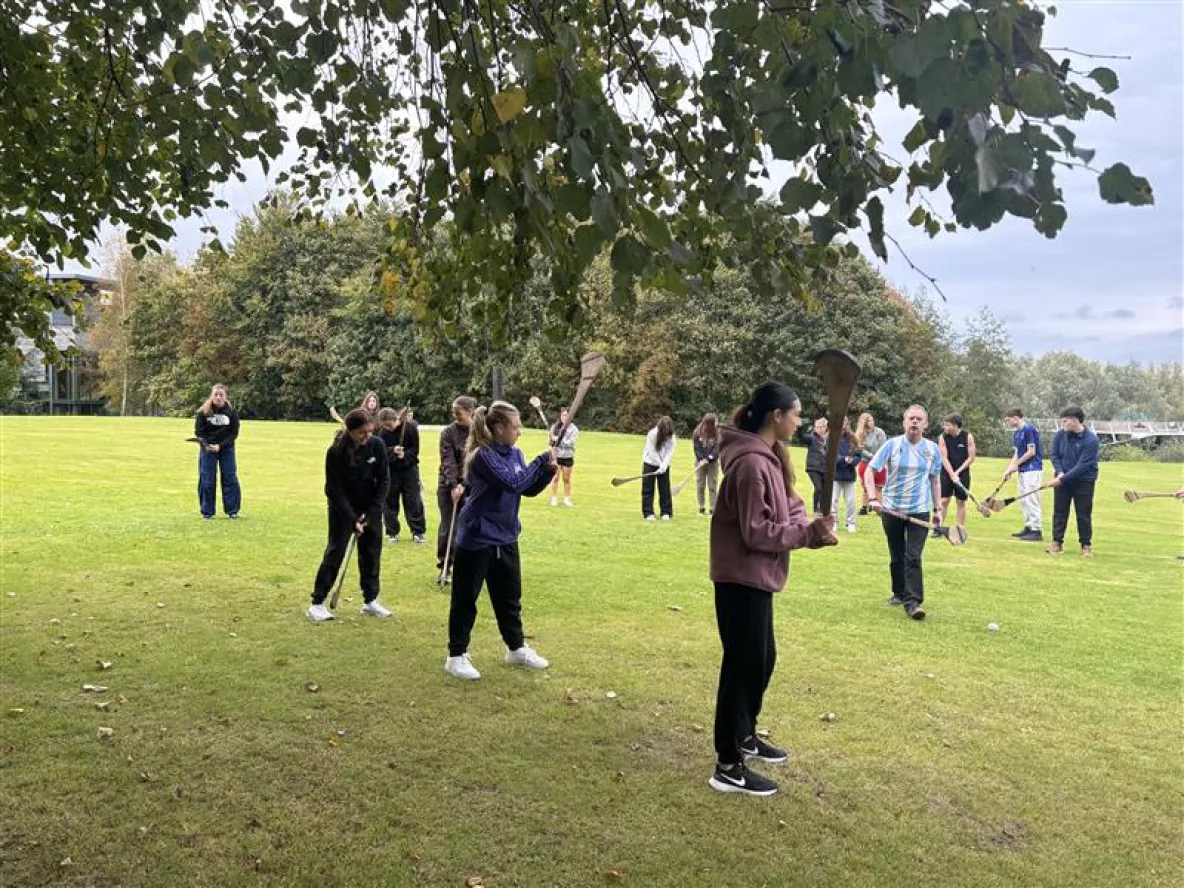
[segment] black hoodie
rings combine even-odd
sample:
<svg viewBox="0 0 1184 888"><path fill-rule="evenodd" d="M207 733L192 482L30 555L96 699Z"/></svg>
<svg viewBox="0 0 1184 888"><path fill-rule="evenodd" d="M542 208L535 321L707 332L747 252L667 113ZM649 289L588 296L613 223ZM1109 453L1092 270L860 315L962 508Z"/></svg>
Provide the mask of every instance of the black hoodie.
<svg viewBox="0 0 1184 888"><path fill-rule="evenodd" d="M227 403L220 407L212 407L212 413L208 417L199 411L196 417L194 436L204 445L218 445L221 449L233 447L239 432L239 417L231 404Z"/></svg>
<svg viewBox="0 0 1184 888"><path fill-rule="evenodd" d="M350 450L340 436L349 434L343 430L336 441L328 448L325 464L325 493L333 509L347 517L352 524L360 514L379 515L389 489L389 471L386 447L379 438L372 436L366 443Z"/></svg>

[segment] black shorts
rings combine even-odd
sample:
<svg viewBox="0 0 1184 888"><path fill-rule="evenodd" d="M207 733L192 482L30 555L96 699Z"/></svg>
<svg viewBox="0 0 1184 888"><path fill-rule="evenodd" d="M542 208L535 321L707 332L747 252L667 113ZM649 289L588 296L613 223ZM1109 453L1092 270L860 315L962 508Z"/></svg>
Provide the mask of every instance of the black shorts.
<svg viewBox="0 0 1184 888"><path fill-rule="evenodd" d="M556 463L557 461L558 466L570 468L574 466L574 457L557 457Z"/></svg>
<svg viewBox="0 0 1184 888"><path fill-rule="evenodd" d="M942 499L948 499L953 497L960 501L965 502L968 497L966 492L962 489L955 486L950 476L943 470L941 474L940 483L940 493ZM965 471L959 476L963 487L969 490L971 482L970 471Z"/></svg>

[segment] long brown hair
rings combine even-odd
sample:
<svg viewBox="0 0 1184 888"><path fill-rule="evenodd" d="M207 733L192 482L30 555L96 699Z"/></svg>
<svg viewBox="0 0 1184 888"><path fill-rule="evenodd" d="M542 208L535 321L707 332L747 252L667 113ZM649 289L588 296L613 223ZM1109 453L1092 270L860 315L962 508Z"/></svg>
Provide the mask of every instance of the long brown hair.
<svg viewBox="0 0 1184 888"><path fill-rule="evenodd" d="M221 384L215 384L211 389L210 394L200 407L198 412L207 417L211 415L214 409L213 404L213 398L216 393L220 391L226 398L226 405L230 404L226 387Z"/></svg>
<svg viewBox="0 0 1184 888"><path fill-rule="evenodd" d="M757 388L748 402L737 409L733 416L733 423L737 428L756 435L765 424L770 414L777 409L785 411L791 410L798 397L794 391L785 384L770 381ZM787 492L791 498L795 496L795 475L789 453L783 442L775 441L772 449L782 468Z"/></svg>
<svg viewBox="0 0 1184 888"><path fill-rule="evenodd" d="M713 412L708 412L701 420L694 430L693 434L693 438L697 438L702 441L714 443L718 436L718 419L717 414Z"/></svg>
<svg viewBox="0 0 1184 888"><path fill-rule="evenodd" d="M671 418L666 415L662 415L659 419L655 427L657 431L655 439L655 449L660 452L665 445L674 435L674 430Z"/></svg>
<svg viewBox="0 0 1184 888"><path fill-rule="evenodd" d="M503 426L508 425L519 412L515 406L505 401L495 401L488 407L480 406L475 409L473 420L469 428L469 434L466 445L466 452L463 470L463 475L467 477L471 463L477 451L494 443L494 431Z"/></svg>
<svg viewBox="0 0 1184 888"><path fill-rule="evenodd" d="M362 407L358 407L349 411L344 418L342 427L338 433L331 447L340 452L344 452L350 456L352 464L357 446L349 432L359 429L367 424L374 425L374 416Z"/></svg>

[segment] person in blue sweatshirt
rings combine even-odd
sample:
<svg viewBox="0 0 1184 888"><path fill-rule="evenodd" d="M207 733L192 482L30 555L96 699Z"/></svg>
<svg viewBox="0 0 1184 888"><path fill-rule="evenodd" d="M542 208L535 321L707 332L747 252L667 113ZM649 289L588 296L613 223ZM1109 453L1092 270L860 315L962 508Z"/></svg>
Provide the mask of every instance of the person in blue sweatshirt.
<svg viewBox="0 0 1184 888"><path fill-rule="evenodd" d="M1067 406L1060 414L1061 428L1054 437L1051 456L1055 478L1049 483L1054 490L1053 540L1047 551L1051 555L1061 555L1071 503L1076 514L1077 529L1082 558L1092 558L1092 506L1098 471L1099 442L1095 433L1084 426L1085 414L1079 406Z"/></svg>
<svg viewBox="0 0 1184 888"><path fill-rule="evenodd" d="M532 669L544 669L550 664L526 644L521 618L521 567L517 541L521 528L518 518L521 496L536 496L546 490L557 470L557 459L554 449L542 453L528 465L521 451L514 446L520 435L521 424L518 410L507 402L495 401L490 407L478 407L472 417L464 465L465 501L457 518L449 620L449 646L444 672L462 679L475 680L481 677L467 654L482 585L487 585L498 627L507 649L505 663Z"/></svg>
<svg viewBox="0 0 1184 888"><path fill-rule="evenodd" d="M237 475L235 445L240 425L238 414L229 402L226 387L216 383L212 388L210 395L200 407L195 420L195 437L200 444L199 459L199 505L203 518L208 521L214 518L216 510L216 483L219 470L221 474L223 508L229 518L237 519L241 504L241 489Z"/></svg>

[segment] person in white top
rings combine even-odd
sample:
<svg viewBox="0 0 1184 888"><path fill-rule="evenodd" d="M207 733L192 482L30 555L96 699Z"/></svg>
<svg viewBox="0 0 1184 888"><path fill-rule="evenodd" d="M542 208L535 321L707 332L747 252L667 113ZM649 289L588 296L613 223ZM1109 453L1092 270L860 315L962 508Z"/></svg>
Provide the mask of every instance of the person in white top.
<svg viewBox="0 0 1184 888"><path fill-rule="evenodd" d="M572 473L574 465L575 446L579 435L579 429L569 422L570 415L568 409L562 409L558 421L552 425L549 431L550 446L556 450L558 470L551 483L550 506L557 506L560 479L562 478L564 489L564 505L570 508L575 506L572 500ZM561 441L557 436L563 432Z"/></svg>
<svg viewBox="0 0 1184 888"><path fill-rule="evenodd" d="M643 453L642 484L642 516L648 521L655 520L653 505L655 481L658 489L661 520L668 521L672 519L673 510L669 471L677 441L670 416L662 416L654 427L648 432Z"/></svg>

